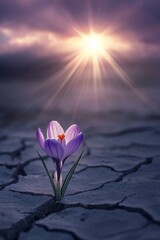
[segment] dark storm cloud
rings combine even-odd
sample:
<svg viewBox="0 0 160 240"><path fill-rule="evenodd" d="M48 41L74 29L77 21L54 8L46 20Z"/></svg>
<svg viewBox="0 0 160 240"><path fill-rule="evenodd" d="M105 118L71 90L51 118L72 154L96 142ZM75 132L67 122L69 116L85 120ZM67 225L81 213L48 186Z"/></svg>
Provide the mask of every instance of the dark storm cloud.
<svg viewBox="0 0 160 240"><path fill-rule="evenodd" d="M4 81L9 80L20 80L24 79L28 81L43 79L48 77L56 72L64 66L64 62L61 60L59 56L53 56L41 57L36 55L35 49L31 48L27 48L27 49L11 53L3 54L0 55L0 79Z"/></svg>
<svg viewBox="0 0 160 240"><path fill-rule="evenodd" d="M50 30L60 32L63 34L67 34L70 30L71 24L75 25L76 24L80 26L86 25L88 19L92 14L92 19L93 25L98 25L101 23L103 27L108 26L110 24L119 26L118 27L117 31L129 31L133 32L139 35L143 40L143 34L150 35L156 28L156 34L160 24L160 16L159 12L160 6L160 0L104 0L60 0L59 1L53 0L22 0L0 0L0 22L1 26L15 26L16 24L17 30L19 26L24 27L45 30ZM151 38L153 41L157 41L157 35ZM148 39L144 35L144 39Z"/></svg>
<svg viewBox="0 0 160 240"><path fill-rule="evenodd" d="M160 43L160 15L159 11L160 7L160 1L156 0L145 0L141 1L137 2L137 4L132 15L128 17L127 21L125 21L125 16L124 16L122 21L124 24L123 26L126 31L130 30L131 31L136 34L139 39L145 43Z"/></svg>
<svg viewBox="0 0 160 240"><path fill-rule="evenodd" d="M19 28L24 29L31 29L47 31L47 30L59 32L64 33L67 31L67 26L69 19L69 17L65 11L59 4L57 5L56 1L42 0L26 1L14 0L11 2L8 0L3 0L1 1L0 2L0 25L4 27L4 26L11 27L19 29Z"/></svg>

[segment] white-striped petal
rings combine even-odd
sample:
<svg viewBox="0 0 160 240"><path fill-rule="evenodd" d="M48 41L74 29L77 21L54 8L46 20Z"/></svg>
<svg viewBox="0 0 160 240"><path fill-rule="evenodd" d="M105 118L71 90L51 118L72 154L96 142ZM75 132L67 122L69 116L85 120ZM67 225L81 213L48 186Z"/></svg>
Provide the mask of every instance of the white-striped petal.
<svg viewBox="0 0 160 240"><path fill-rule="evenodd" d="M80 129L78 125L74 124L72 125L66 130L65 135L66 144L67 144L80 133Z"/></svg>
<svg viewBox="0 0 160 240"><path fill-rule="evenodd" d="M58 135L60 135L64 134L64 131L60 124L56 121L51 121L48 126L47 129L47 139L53 139L57 140L58 139Z"/></svg>

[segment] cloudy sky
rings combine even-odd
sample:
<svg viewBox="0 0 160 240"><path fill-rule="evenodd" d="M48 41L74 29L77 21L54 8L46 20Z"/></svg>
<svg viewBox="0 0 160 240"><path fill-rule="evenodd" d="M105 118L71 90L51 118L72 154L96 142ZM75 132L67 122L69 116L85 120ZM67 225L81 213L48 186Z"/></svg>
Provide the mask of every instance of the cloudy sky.
<svg viewBox="0 0 160 240"><path fill-rule="evenodd" d="M119 62L132 65L139 71L144 72L144 67L150 68L149 73L159 74L158 66L160 57L160 13L159 15L160 4L159 0L97 0L23 0L0 0L0 68L1 78L7 78L19 74L23 74L25 69L32 69L33 64L40 64L45 65L49 69L50 63L61 62L68 55L76 50L77 37L79 37L79 32L87 34L91 29L98 33L104 33L108 51L119 58Z"/></svg>

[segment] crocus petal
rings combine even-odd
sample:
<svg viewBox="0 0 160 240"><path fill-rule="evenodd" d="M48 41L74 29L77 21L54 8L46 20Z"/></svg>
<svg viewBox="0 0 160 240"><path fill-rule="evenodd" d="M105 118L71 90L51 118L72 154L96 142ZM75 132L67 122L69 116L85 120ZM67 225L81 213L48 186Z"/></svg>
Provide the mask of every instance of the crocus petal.
<svg viewBox="0 0 160 240"><path fill-rule="evenodd" d="M37 140L42 149L44 150L44 143L45 141L44 136L40 128L38 128L36 132Z"/></svg>
<svg viewBox="0 0 160 240"><path fill-rule="evenodd" d="M78 150L78 149L81 145L83 141L83 139L84 137L82 132L80 133L74 138L66 145L65 150L64 159L65 159L76 151Z"/></svg>
<svg viewBox="0 0 160 240"><path fill-rule="evenodd" d="M60 135L64 134L64 131L60 124L56 121L51 121L48 126L47 131L47 138L50 139L56 139L56 140L58 139L58 135Z"/></svg>
<svg viewBox="0 0 160 240"><path fill-rule="evenodd" d="M64 153L63 147L62 146L58 141L49 139L45 141L44 147L47 154L52 157L58 160L59 160L63 159Z"/></svg>
<svg viewBox="0 0 160 240"><path fill-rule="evenodd" d="M74 124L72 125L66 130L65 135L66 145L68 143L80 133L80 129L78 125Z"/></svg>

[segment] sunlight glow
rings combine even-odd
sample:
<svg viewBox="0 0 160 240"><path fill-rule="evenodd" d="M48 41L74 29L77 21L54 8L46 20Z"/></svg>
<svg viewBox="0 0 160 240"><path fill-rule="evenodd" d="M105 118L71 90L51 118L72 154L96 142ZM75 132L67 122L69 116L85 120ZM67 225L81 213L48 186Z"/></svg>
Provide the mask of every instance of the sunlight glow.
<svg viewBox="0 0 160 240"><path fill-rule="evenodd" d="M76 78L78 79L80 75L80 69L84 69L83 74L85 71L85 75L89 76L90 75L91 76L86 78L92 78L93 80L94 87L96 92L96 87L98 79L100 80L101 76L101 67L105 54L107 50L107 46L108 42L106 36L103 34L92 30L87 33L84 33L76 29L75 30L77 34L78 32L78 35L71 39L70 45L68 43L67 48L71 50L72 49L71 57L68 61L68 64L69 63L67 67L73 62L75 67L72 66L72 69L69 71L72 72L74 68L74 74L76 74Z"/></svg>
<svg viewBox="0 0 160 240"><path fill-rule="evenodd" d="M98 63L100 59L104 54L106 50L106 49L105 45L107 41L105 36L99 33L94 32L94 31L87 33L82 33L78 31L77 31L79 35L80 36L75 39L75 45L76 51L79 56L81 59L81 61L83 61L87 60L87 62L91 62L94 65L96 61Z"/></svg>
<svg viewBox="0 0 160 240"><path fill-rule="evenodd" d="M104 49L103 43L103 39L102 36L101 36L97 34L93 33L94 34L84 35L83 35L81 40L82 42L82 50L84 53L85 54L92 56L92 57L96 55L97 56L101 55L101 54Z"/></svg>
<svg viewBox="0 0 160 240"><path fill-rule="evenodd" d="M117 77L119 78L134 91L137 96L147 105L152 107L151 104L145 96L139 91L134 83L127 73L123 70L114 57L112 53L116 50L124 51L128 51L133 47L124 41L118 41L118 38L113 35L107 33L107 31L99 32L92 29L88 32L82 32L74 28L74 29L77 34L74 36L62 39L58 43L56 48L59 52L64 54L64 64L62 68L54 74L54 81L61 82L57 88L55 93L51 92L50 94L48 91L48 100L44 106L44 110L48 109L53 103L56 104L57 100L60 105L60 100L59 95L64 96L70 92L67 91L78 89L78 93L76 95L76 108L74 112L75 114L79 106L81 101L83 101L84 96L88 96L93 97L93 103L98 112L99 106L98 107L99 97L101 94L104 81L107 81L110 76L109 74L113 72L116 73ZM44 89L44 85L48 90L52 84L53 76L51 76L47 81L42 84L41 88Z"/></svg>

